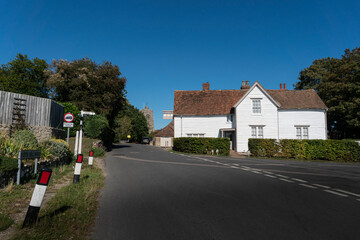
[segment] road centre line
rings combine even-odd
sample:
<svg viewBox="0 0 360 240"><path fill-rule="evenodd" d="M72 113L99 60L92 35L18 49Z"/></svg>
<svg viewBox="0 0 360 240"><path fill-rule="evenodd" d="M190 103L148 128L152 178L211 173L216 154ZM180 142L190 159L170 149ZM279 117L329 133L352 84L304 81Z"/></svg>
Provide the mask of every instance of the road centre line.
<svg viewBox="0 0 360 240"><path fill-rule="evenodd" d="M264 176L270 177L273 178L277 178L275 176L267 174L264 174Z"/></svg>
<svg viewBox="0 0 360 240"><path fill-rule="evenodd" d="M294 183L294 181L282 178L279 178L279 180L287 182Z"/></svg>
<svg viewBox="0 0 360 240"><path fill-rule="evenodd" d="M299 185L309 188L314 189L319 189L316 187L311 185L305 184L300 183Z"/></svg>
<svg viewBox="0 0 360 240"><path fill-rule="evenodd" d="M334 194L340 196L344 197L348 197L348 195L339 193L331 190L323 190L326 192Z"/></svg>
<svg viewBox="0 0 360 240"><path fill-rule="evenodd" d="M307 181L301 179L295 178L290 178L290 179L298 182L307 183Z"/></svg>
<svg viewBox="0 0 360 240"><path fill-rule="evenodd" d="M331 187L319 184L313 184L313 185L321 188L330 189Z"/></svg>
<svg viewBox="0 0 360 240"><path fill-rule="evenodd" d="M333 189L333 190L344 193L350 195L358 197L360 197L360 194L358 194L347 191L339 189Z"/></svg>
<svg viewBox="0 0 360 240"><path fill-rule="evenodd" d="M290 178L290 177L278 174L274 174L277 176L283 178Z"/></svg>

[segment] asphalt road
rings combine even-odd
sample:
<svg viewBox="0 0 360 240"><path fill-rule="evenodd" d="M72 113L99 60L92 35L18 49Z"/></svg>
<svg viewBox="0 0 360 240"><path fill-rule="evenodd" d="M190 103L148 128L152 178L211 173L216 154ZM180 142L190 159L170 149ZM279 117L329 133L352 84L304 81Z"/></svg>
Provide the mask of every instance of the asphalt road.
<svg viewBox="0 0 360 240"><path fill-rule="evenodd" d="M100 207L92 239L107 239L130 240L134 239L161 240L182 239L186 240L213 239L307 239L322 239L331 240L360 239L360 165L259 159L237 159L233 158L174 154L152 146L131 144L123 144L117 146L105 159L107 178L100 202Z"/></svg>

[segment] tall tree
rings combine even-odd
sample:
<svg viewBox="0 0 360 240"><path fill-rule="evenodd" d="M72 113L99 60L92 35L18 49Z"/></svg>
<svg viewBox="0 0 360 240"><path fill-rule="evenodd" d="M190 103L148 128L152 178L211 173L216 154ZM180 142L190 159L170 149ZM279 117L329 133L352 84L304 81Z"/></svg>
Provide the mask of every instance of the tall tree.
<svg viewBox="0 0 360 240"><path fill-rule="evenodd" d="M116 124L115 133L119 139L126 139L127 137L126 135L130 134L133 141L140 142L148 133L148 125L145 117L143 113L139 110L130 104L127 104L124 109L124 110L119 113L116 119Z"/></svg>
<svg viewBox="0 0 360 240"><path fill-rule="evenodd" d="M45 70L49 67L46 61L38 58L34 58L33 60L29 59L27 55L17 54L15 59L6 64L1 65L0 70L0 90L23 94L41 97L48 97L48 89L46 84L48 77Z"/></svg>
<svg viewBox="0 0 360 240"><path fill-rule="evenodd" d="M52 71L50 71L48 85L53 89L52 96L55 100L72 103L82 110L89 110L94 111L98 114L104 114L109 121L110 126L112 126L115 117L122 108L126 101L125 95L126 93L125 88L126 78L122 76L118 66L106 61L101 64L98 64L87 58L73 61L59 60L53 61L52 66Z"/></svg>
<svg viewBox="0 0 360 240"><path fill-rule="evenodd" d="M346 49L344 54L341 59L331 58L327 58L315 60L312 65L300 72L299 81L295 84L295 89L303 89L314 88L317 92L328 108L328 128L330 131L331 137L338 138L360 138L360 48L356 48L352 50Z"/></svg>

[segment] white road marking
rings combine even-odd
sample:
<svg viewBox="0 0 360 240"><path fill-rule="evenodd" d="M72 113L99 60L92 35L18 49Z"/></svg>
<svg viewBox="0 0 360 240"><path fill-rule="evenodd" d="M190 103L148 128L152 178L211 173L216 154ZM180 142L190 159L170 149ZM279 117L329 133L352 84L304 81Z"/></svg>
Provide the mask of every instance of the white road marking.
<svg viewBox="0 0 360 240"><path fill-rule="evenodd" d="M358 194L347 191L339 189L333 189L333 190L347 194L358 197L360 197L360 194Z"/></svg>
<svg viewBox="0 0 360 240"><path fill-rule="evenodd" d="M298 182L307 183L307 181L300 179L294 178L290 178L293 180Z"/></svg>
<svg viewBox="0 0 360 240"><path fill-rule="evenodd" d="M250 171L257 174L263 174L257 171Z"/></svg>
<svg viewBox="0 0 360 240"><path fill-rule="evenodd" d="M267 174L264 174L264 176L270 177L273 178L277 178L275 176Z"/></svg>
<svg viewBox="0 0 360 240"><path fill-rule="evenodd" d="M299 185L309 188L313 189L317 189L317 187L311 185L305 184L299 184Z"/></svg>
<svg viewBox="0 0 360 240"><path fill-rule="evenodd" d="M232 165L239 166L239 164L238 164L234 164Z"/></svg>
<svg viewBox="0 0 360 240"><path fill-rule="evenodd" d="M289 177L278 174L274 174L277 176L283 178L289 178Z"/></svg>
<svg viewBox="0 0 360 240"><path fill-rule="evenodd" d="M344 197L348 197L348 195L342 194L334 191L328 190L323 190L326 192L334 194L340 196Z"/></svg>
<svg viewBox="0 0 360 240"><path fill-rule="evenodd" d="M294 181L288 180L289 179L279 178L279 180L287 182L294 183Z"/></svg>
<svg viewBox="0 0 360 240"><path fill-rule="evenodd" d="M330 189L331 187L319 184L312 184L315 186L327 189Z"/></svg>

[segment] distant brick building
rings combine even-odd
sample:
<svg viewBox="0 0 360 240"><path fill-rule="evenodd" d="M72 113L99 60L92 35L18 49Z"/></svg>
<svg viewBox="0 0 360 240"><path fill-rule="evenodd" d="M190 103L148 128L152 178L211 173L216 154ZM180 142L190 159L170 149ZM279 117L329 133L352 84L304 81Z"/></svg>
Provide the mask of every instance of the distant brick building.
<svg viewBox="0 0 360 240"><path fill-rule="evenodd" d="M148 108L150 107L149 106L145 106L145 109L142 109L140 110L144 115L146 119L148 124L149 132L150 133L154 131L154 123L153 110Z"/></svg>

